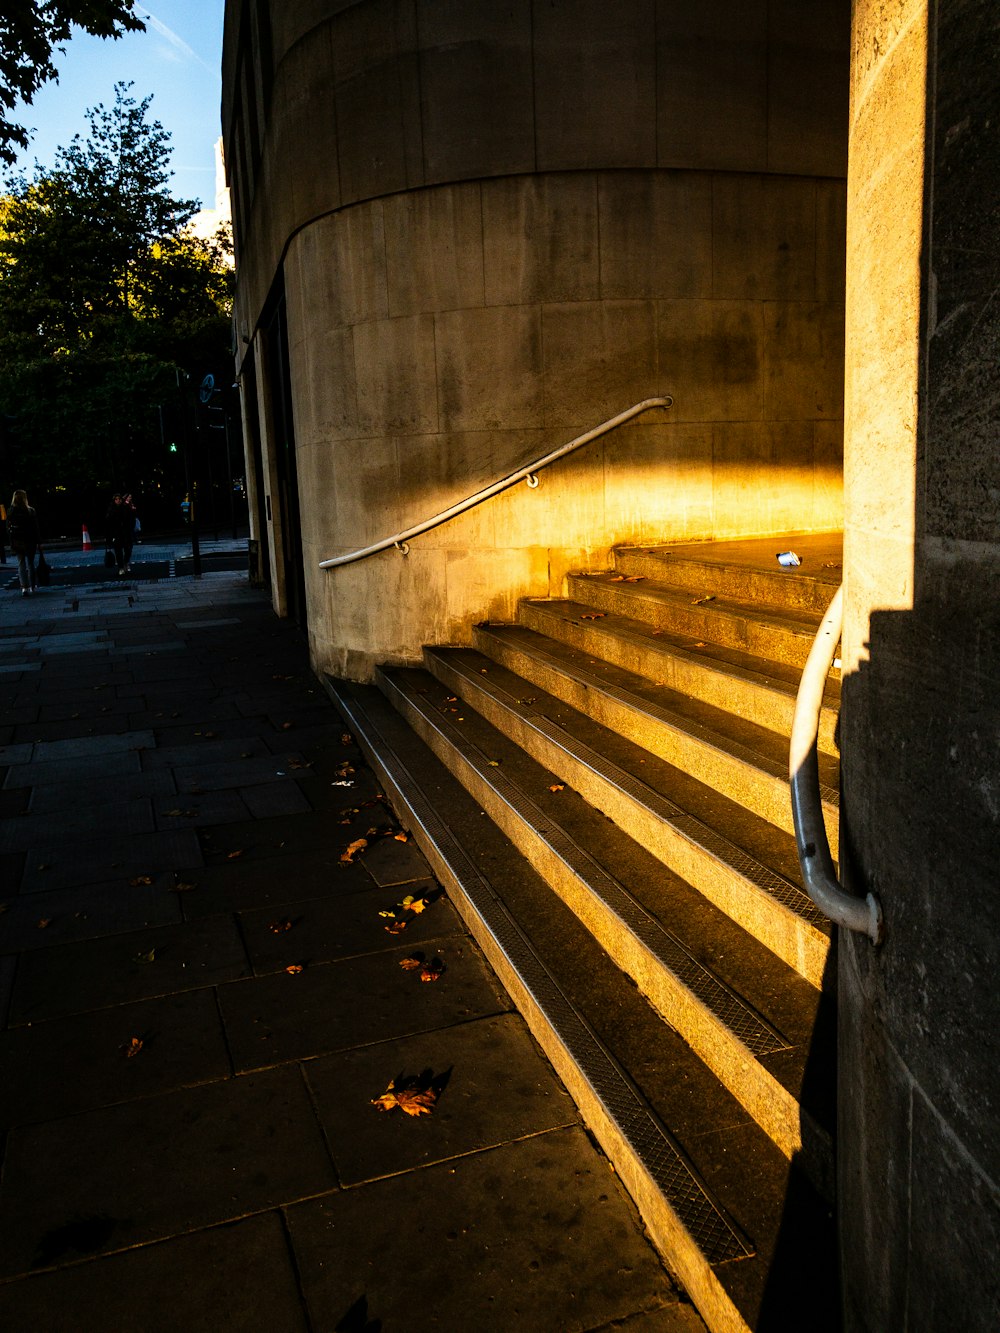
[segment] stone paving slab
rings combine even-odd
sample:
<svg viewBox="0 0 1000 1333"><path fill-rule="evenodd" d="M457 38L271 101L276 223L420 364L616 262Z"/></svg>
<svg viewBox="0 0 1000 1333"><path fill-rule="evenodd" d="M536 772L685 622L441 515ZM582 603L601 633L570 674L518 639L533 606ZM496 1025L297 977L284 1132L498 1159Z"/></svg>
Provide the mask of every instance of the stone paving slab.
<svg viewBox="0 0 1000 1333"><path fill-rule="evenodd" d="M260 738L253 737L223 740L215 736L206 736L205 731L212 731L211 727L200 726L196 728L185 728L186 744L159 743L156 748L144 751L142 755L143 769L160 768L184 769L204 766L208 767L253 758L262 758L266 761L272 753Z"/></svg>
<svg viewBox="0 0 1000 1333"><path fill-rule="evenodd" d="M383 839L367 848L361 855L363 863L376 882L385 886L400 884L425 878L430 872L427 861L414 843L401 844L392 839Z"/></svg>
<svg viewBox="0 0 1000 1333"><path fill-rule="evenodd" d="M218 917L192 922L185 922L62 945L21 956L9 1020L12 1026L27 1022L36 1022L236 980L249 972L244 949L233 920Z"/></svg>
<svg viewBox="0 0 1000 1333"><path fill-rule="evenodd" d="M548 1067L539 1062L537 1049L520 1015L508 1013L310 1061L305 1070L341 1183L348 1187L461 1156L578 1122L573 1102ZM383 1113L371 1105L393 1081L412 1076L438 1094L432 1114L421 1120L416 1134L410 1119L399 1112Z"/></svg>
<svg viewBox="0 0 1000 1333"><path fill-rule="evenodd" d="M34 747L32 743L22 742L0 745L0 766L11 767L27 764L31 760ZM14 785L10 783L6 785Z"/></svg>
<svg viewBox="0 0 1000 1333"><path fill-rule="evenodd" d="M427 910L417 915L398 907L399 894L379 888L353 894L314 898L284 904L279 914L270 908L240 912L240 927L255 976L283 970L289 964L300 960L310 963L330 962L370 953L423 948L429 940L464 934L464 926L452 906L430 878L421 885L421 892L437 896ZM407 928L400 934L391 934L386 927L405 920ZM380 914L384 912L395 913L391 919ZM300 959L304 949L308 957Z"/></svg>
<svg viewBox="0 0 1000 1333"><path fill-rule="evenodd" d="M10 1132L0 1195L0 1273L11 1276L57 1263L83 1244L90 1254L118 1250L240 1217L333 1189L337 1182L299 1070L291 1067L168 1093Z"/></svg>
<svg viewBox="0 0 1000 1333"><path fill-rule="evenodd" d="M125 880L3 898L0 914L0 953L29 950L175 923L182 919L180 894L170 891L175 881L173 874L160 874L142 893L128 886Z"/></svg>
<svg viewBox="0 0 1000 1333"><path fill-rule="evenodd" d="M625 1200L615 1177L597 1159L583 1131L576 1128L541 1135L463 1160L461 1172L446 1164L291 1207L288 1219L306 1301L315 1329L334 1330L363 1300L364 1328L404 1329L411 1333L442 1329L549 1330L564 1333L603 1328L639 1309L678 1306L677 1294L636 1229L629 1229ZM415 1135L428 1126L422 1120L407 1126ZM403 1281L418 1261L420 1277ZM677 1330L698 1326L678 1322Z"/></svg>
<svg viewBox="0 0 1000 1333"><path fill-rule="evenodd" d="M457 948L453 938L425 941L424 949L444 956L448 970L438 983L422 984L398 964L410 952L408 948L307 967L300 975L275 974L223 987L219 999L234 1065L241 1072L397 1037L508 1010L512 1007L476 951L467 943Z"/></svg>
<svg viewBox="0 0 1000 1333"><path fill-rule="evenodd" d="M256 741L270 737L274 734L274 730L269 723L251 718L237 718L232 720L222 719L205 728L204 737L212 740L223 739L232 741L238 753L249 748ZM182 721L169 720L169 725L161 725L156 728L159 742L163 747L176 747L192 743L195 739L191 725ZM281 741L281 748L287 749L290 741L286 738ZM300 746L297 739L294 744Z"/></svg>
<svg viewBox="0 0 1000 1333"><path fill-rule="evenodd" d="M36 744L32 757L35 763L81 758L93 761L101 757L125 751L141 750L152 747L155 743L153 732L147 729L91 738L71 738L63 740L51 740Z"/></svg>
<svg viewBox="0 0 1000 1333"><path fill-rule="evenodd" d="M167 830L213 826L244 821L250 812L236 791L220 790L197 795L186 794L175 796L156 797L153 802L157 827L162 830Z"/></svg>
<svg viewBox="0 0 1000 1333"><path fill-rule="evenodd" d="M85 754L87 744L102 739L112 739L118 736L122 723L118 717L88 711L78 713L76 718L56 721L38 721L17 725L14 730L14 741L33 741L37 752L42 744L77 745L80 755ZM104 752L97 750L93 763L98 763Z"/></svg>
<svg viewBox="0 0 1000 1333"><path fill-rule="evenodd" d="M72 783L82 786L95 777L106 777L137 773L140 769L140 759L137 750L103 755L97 773L93 760L86 758L74 758L41 762L30 762L33 746L9 747L24 751L24 757L12 762L4 784L6 788L17 787L38 787L43 785Z"/></svg>
<svg viewBox="0 0 1000 1333"><path fill-rule="evenodd" d="M310 776L310 769L305 766L305 760L301 752L286 752L277 756L266 750L262 753L215 763L203 763L177 767L175 773L179 792L189 792L195 790L206 791L224 788L245 788L253 785L273 782L278 777L296 778Z"/></svg>
<svg viewBox="0 0 1000 1333"><path fill-rule="evenodd" d="M38 847L42 841L52 837L52 831L44 825L50 820L55 820L60 838L82 838L102 835L118 838L153 832L154 826L150 798L140 798L132 800L63 809L57 816L45 816L32 812L19 818L5 820L0 828L0 847L4 850L27 850Z"/></svg>
<svg viewBox="0 0 1000 1333"><path fill-rule="evenodd" d="M50 844L37 851L28 851L21 887L21 893L31 893L101 881L120 875L126 878L168 870L199 866L202 862L200 846L194 830L180 830L66 843Z"/></svg>
<svg viewBox="0 0 1000 1333"><path fill-rule="evenodd" d="M8 790L0 788L0 819L6 819L23 814L27 812L32 792L31 788L16 788Z"/></svg>
<svg viewBox="0 0 1000 1333"><path fill-rule="evenodd" d="M311 812L313 808L304 792L296 782L291 782L284 780L240 789L240 797L252 816L257 819L267 819Z"/></svg>
<svg viewBox="0 0 1000 1333"><path fill-rule="evenodd" d="M309 1333L282 1218L276 1210L233 1223L209 1228L115 1255L32 1276L0 1286L0 1325L9 1333L104 1333L114 1330L133 1330L145 1333L218 1333L224 1327L236 1330L265 1329L270 1333ZM79 1235L86 1244L85 1229Z"/></svg>
<svg viewBox="0 0 1000 1333"><path fill-rule="evenodd" d="M86 782L62 783L58 782L33 785L30 796L30 809L34 815L51 815L82 807L99 806L113 801L122 804L157 795L170 795L176 791L173 776L168 769L132 772L124 779L120 776L93 776ZM29 791L27 786L19 790Z"/></svg>
<svg viewBox="0 0 1000 1333"><path fill-rule="evenodd" d="M12 1029L0 1035L0 1060L6 1073L0 1084L0 1124L6 1126L51 1120L192 1085L231 1077L230 1063L213 990L207 989L178 994ZM136 1056L127 1055L133 1037L144 1043Z"/></svg>
<svg viewBox="0 0 1000 1333"><path fill-rule="evenodd" d="M272 857L237 863L222 862L193 871L191 877L196 883L196 889L181 896L186 919L257 909L271 911L306 899L339 898L371 890L374 882L361 865L342 866L326 852L306 854L292 845ZM408 885L407 891L416 892L419 888Z"/></svg>

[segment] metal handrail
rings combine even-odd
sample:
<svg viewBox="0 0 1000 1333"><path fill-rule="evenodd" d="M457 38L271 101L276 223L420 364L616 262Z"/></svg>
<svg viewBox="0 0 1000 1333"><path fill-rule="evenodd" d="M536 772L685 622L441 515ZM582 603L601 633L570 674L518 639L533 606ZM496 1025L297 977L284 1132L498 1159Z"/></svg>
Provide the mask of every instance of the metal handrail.
<svg viewBox="0 0 1000 1333"><path fill-rule="evenodd" d="M523 480L533 489L537 484L537 473L554 462L651 408L658 407L668 408L674 403L671 395L643 400L589 431L430 518L364 548L319 562L319 568L330 569L354 562L396 546L406 554L408 541L442 524Z"/></svg>
<svg viewBox="0 0 1000 1333"><path fill-rule="evenodd" d="M830 604L812 645L803 673L797 697L792 727L789 763L792 809L796 842L805 890L816 906L835 924L866 935L877 946L884 939L884 924L881 903L872 892L862 899L845 892L837 877L824 824L819 786L817 739L824 689L842 631L843 613L843 588L842 584Z"/></svg>

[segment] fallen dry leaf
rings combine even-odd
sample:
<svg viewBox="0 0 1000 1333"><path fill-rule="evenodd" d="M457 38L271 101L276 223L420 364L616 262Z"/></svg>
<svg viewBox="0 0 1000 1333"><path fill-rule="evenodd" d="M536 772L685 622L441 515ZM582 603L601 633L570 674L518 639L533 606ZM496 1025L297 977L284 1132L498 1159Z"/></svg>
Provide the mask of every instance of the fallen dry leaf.
<svg viewBox="0 0 1000 1333"><path fill-rule="evenodd" d="M395 1081L391 1082L386 1092L378 1098L372 1100L372 1104L381 1111L390 1111L397 1108L414 1117L431 1114L438 1095L432 1088L421 1089L419 1080L409 1079L397 1086Z"/></svg>
<svg viewBox="0 0 1000 1333"><path fill-rule="evenodd" d="M237 859L243 855L245 849L237 849L227 853L227 859Z"/></svg>
<svg viewBox="0 0 1000 1333"><path fill-rule="evenodd" d="M288 730L292 729L294 724L290 721L286 721L281 724L281 730Z"/></svg>
<svg viewBox="0 0 1000 1333"><path fill-rule="evenodd" d="M430 905L429 900L425 897L416 898L411 895L407 895L402 901L400 906L407 910L416 914L422 913Z"/></svg>
<svg viewBox="0 0 1000 1333"><path fill-rule="evenodd" d="M152 885L153 881L152 877L148 875L139 875L129 880L129 885L132 887L147 886Z"/></svg>
<svg viewBox="0 0 1000 1333"><path fill-rule="evenodd" d="M133 1036L127 1045L122 1048L127 1058L134 1058L142 1049L144 1044L143 1039Z"/></svg>
<svg viewBox="0 0 1000 1333"><path fill-rule="evenodd" d="M341 864L348 864L352 862L354 857L358 852L362 851L368 846L368 842L366 838L359 838L349 844L340 857Z"/></svg>
<svg viewBox="0 0 1000 1333"><path fill-rule="evenodd" d="M403 970L413 970L422 968L424 965L424 960L416 956L410 956L400 960L399 965Z"/></svg>
<svg viewBox="0 0 1000 1333"><path fill-rule="evenodd" d="M395 935L400 933L406 929L408 923L404 919L394 920L383 928L389 933Z"/></svg>
<svg viewBox="0 0 1000 1333"><path fill-rule="evenodd" d="M409 836L404 832L399 832L394 835L394 839L403 843L408 842Z"/></svg>
<svg viewBox="0 0 1000 1333"><path fill-rule="evenodd" d="M292 929L292 923L290 919L286 918L271 922L268 927L271 932L275 934L279 934L284 933Z"/></svg>
<svg viewBox="0 0 1000 1333"><path fill-rule="evenodd" d="M197 884L193 882L187 882L179 881L170 887L170 891L178 893L191 891L197 888Z"/></svg>
<svg viewBox="0 0 1000 1333"><path fill-rule="evenodd" d="M557 783L549 786L549 790L554 793L562 791L566 788L564 784Z"/></svg>
<svg viewBox="0 0 1000 1333"><path fill-rule="evenodd" d="M145 953L141 952L136 955L135 962L152 963L155 961L156 953L155 947Z"/></svg>
<svg viewBox="0 0 1000 1333"><path fill-rule="evenodd" d="M345 733L341 734L340 740L342 745L347 745L351 744L353 739L350 733Z"/></svg>
<svg viewBox="0 0 1000 1333"><path fill-rule="evenodd" d="M446 970L444 962L440 958L435 958L422 967L420 978L421 982L436 982Z"/></svg>
<svg viewBox="0 0 1000 1333"><path fill-rule="evenodd" d="M595 620L601 618L606 618L606 613L598 612L593 613L585 613L580 616L580 620Z"/></svg>
<svg viewBox="0 0 1000 1333"><path fill-rule="evenodd" d="M301 974L304 970L304 964L290 964L284 969L287 974L294 975Z"/></svg>
<svg viewBox="0 0 1000 1333"><path fill-rule="evenodd" d="M625 575L617 575L612 577L608 580L611 582L616 582L616 583L625 581Z"/></svg>
<svg viewBox="0 0 1000 1333"><path fill-rule="evenodd" d="M52 918L41 918L37 923L37 929L45 929L51 924Z"/></svg>
<svg viewBox="0 0 1000 1333"><path fill-rule="evenodd" d="M645 581L647 576L641 575L633 575L631 576L627 576L625 581L631 583L636 583L641 581Z"/></svg>
<svg viewBox="0 0 1000 1333"><path fill-rule="evenodd" d="M711 594L699 598L693 599L691 605L702 605L717 599L715 594Z"/></svg>

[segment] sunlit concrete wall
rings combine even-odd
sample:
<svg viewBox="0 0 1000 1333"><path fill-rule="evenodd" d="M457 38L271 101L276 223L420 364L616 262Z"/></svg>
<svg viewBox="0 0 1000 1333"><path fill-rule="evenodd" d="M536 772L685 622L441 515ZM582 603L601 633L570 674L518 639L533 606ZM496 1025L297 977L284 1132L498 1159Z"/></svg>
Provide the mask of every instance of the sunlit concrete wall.
<svg viewBox="0 0 1000 1333"><path fill-rule="evenodd" d="M1000 846L1000 640L996 592L1000 584L1000 455L996 444L1000 393L1000 253L995 242L1000 119L1000 37L994 5L976 0L855 0L848 220L845 472L845 621L842 729L844 871L852 888L880 894L888 932L881 950L856 937L841 938L839 1187L846 1325L851 1332L1000 1329L1000 1047L998 857Z"/></svg>
<svg viewBox="0 0 1000 1333"><path fill-rule="evenodd" d="M520 0L496 6L447 0L270 5L274 84L253 195L245 184L236 325L249 337L279 271L286 293L310 634L316 663L362 677L378 659L412 659L426 640L463 640L476 618L511 616L520 595L560 593L567 568L606 565L612 543L838 528L841 522L843 263L848 7L842 0L686 4L664 0ZM522 486L414 542L407 557L392 551L328 574L317 562L404 529L645 397L667 393L676 399L672 411L650 415L544 473L537 491ZM232 68L239 33L231 4L226 46Z"/></svg>

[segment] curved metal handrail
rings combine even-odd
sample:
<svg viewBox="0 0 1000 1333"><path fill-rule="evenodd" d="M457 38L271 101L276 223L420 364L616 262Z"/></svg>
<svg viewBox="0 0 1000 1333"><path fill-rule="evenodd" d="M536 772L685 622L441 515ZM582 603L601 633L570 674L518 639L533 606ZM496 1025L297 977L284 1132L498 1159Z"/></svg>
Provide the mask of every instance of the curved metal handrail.
<svg viewBox="0 0 1000 1333"><path fill-rule="evenodd" d="M806 891L819 910L837 925L867 935L877 946L884 939L884 925L881 903L872 892L864 899L848 894L837 879L823 817L819 785L817 738L825 685L842 631L843 611L843 588L842 584L830 604L813 643L803 673L796 702L791 737L789 764L793 818L798 855Z"/></svg>
<svg viewBox="0 0 1000 1333"><path fill-rule="evenodd" d="M406 552L408 541L454 518L522 480L526 480L531 487L537 486L537 473L559 459L653 407L670 407L674 401L671 395L643 400L580 436L432 517L371 545L346 554L319 562L319 568L331 569L357 561L395 546Z"/></svg>

